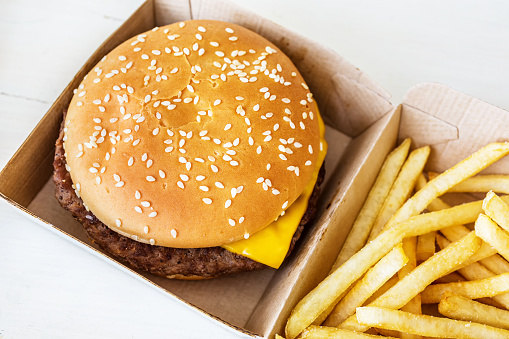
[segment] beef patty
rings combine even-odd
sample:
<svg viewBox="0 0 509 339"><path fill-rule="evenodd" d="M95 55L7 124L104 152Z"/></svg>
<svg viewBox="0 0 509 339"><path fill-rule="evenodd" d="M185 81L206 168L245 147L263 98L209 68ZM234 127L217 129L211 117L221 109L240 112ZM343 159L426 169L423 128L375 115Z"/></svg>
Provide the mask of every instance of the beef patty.
<svg viewBox="0 0 509 339"><path fill-rule="evenodd" d="M238 272L256 270L266 268L266 265L228 251L220 247L196 248L172 248L142 243L131 239L112 230L95 217L93 213L86 210L81 199L76 194L72 186L72 181L69 173L66 168L65 152L63 148L63 121L57 142L54 160L54 172L53 179L56 186L56 197L63 208L71 212L74 218L82 224L91 240L104 250L123 262L128 264L132 267L170 278L187 279L205 279ZM321 184L325 173L324 166L322 166L312 194L309 200L308 207L292 239L287 256L289 255L307 223L311 221L314 217Z"/></svg>

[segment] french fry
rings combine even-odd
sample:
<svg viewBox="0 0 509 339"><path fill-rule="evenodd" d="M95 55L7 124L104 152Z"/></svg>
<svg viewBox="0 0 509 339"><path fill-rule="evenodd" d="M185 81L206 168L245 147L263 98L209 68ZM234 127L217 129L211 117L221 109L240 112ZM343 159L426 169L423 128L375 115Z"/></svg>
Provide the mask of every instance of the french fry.
<svg viewBox="0 0 509 339"><path fill-rule="evenodd" d="M430 146L425 146L411 152L400 171L374 223L368 239L368 242L374 239L382 230L387 222L391 217L405 202L411 194L418 176L421 174L430 153Z"/></svg>
<svg viewBox="0 0 509 339"><path fill-rule="evenodd" d="M452 272L448 274L435 280L434 283L450 283L464 281L466 280L463 276L458 273L454 272Z"/></svg>
<svg viewBox="0 0 509 339"><path fill-rule="evenodd" d="M403 165L408 154L409 148L411 143L411 139L407 138L394 150L388 155L367 197L365 202L356 219L331 270L332 271L341 265L364 246L367 240L379 211L388 195L395 180Z"/></svg>
<svg viewBox="0 0 509 339"><path fill-rule="evenodd" d="M399 309L405 305L413 298L439 277L444 275L451 271L465 261L480 248L481 240L475 236L473 231L471 234L452 244L436 254L432 257L417 267L384 294L367 306L383 307L393 309ZM338 327L362 332L368 329L364 326L360 326L355 317L351 316Z"/></svg>
<svg viewBox="0 0 509 339"><path fill-rule="evenodd" d="M436 231L418 236L417 241L416 257L417 261L425 261L435 253L435 241Z"/></svg>
<svg viewBox="0 0 509 339"><path fill-rule="evenodd" d="M483 201L483 209L486 215L490 217L494 221L501 227L505 230L509 232L509 206L498 196L492 191L489 191Z"/></svg>
<svg viewBox="0 0 509 339"><path fill-rule="evenodd" d="M446 284L437 284L428 286L421 294L421 299L423 304L439 303L445 291L453 292L458 295L460 295L472 299L497 296L509 292L509 273L504 273L504 274L492 276L493 277L477 280Z"/></svg>
<svg viewBox="0 0 509 339"><path fill-rule="evenodd" d="M355 309L360 306L377 290L402 268L408 261L401 244L392 250L367 272L364 276L337 305L334 310L325 321L324 325L329 326L336 326L355 313Z"/></svg>
<svg viewBox="0 0 509 339"><path fill-rule="evenodd" d="M411 139L407 138L395 149L388 155L367 197L365 202L358 215L329 273L331 273L357 252L365 245L376 218L394 183L408 154L411 143ZM334 307L344 295L343 294L312 323L315 324L321 324L328 316L332 311Z"/></svg>
<svg viewBox="0 0 509 339"><path fill-rule="evenodd" d="M321 339L325 338L336 339L363 339L386 338L390 338L397 339L394 337L384 337L376 335L362 333L344 330L333 327L317 326L312 325L302 332L300 339Z"/></svg>
<svg viewBox="0 0 509 339"><path fill-rule="evenodd" d="M509 263L503 258L500 255L496 254L492 256L491 256L480 261L480 263L490 270L491 271L496 274L500 274L509 272Z"/></svg>
<svg viewBox="0 0 509 339"><path fill-rule="evenodd" d="M448 192L454 192L459 193L463 192L468 193L486 193L492 190L499 193L509 194L509 175L500 175L497 174L493 175L480 175L469 178L462 182L452 187ZM434 177L438 176L440 173L430 172L429 174L430 180Z"/></svg>
<svg viewBox="0 0 509 339"><path fill-rule="evenodd" d="M400 280L402 279L412 271L416 268L417 262L417 241L418 237L411 237L403 239L402 244L406 254L409 258L409 262L398 272L398 276ZM407 312L415 314L422 314L421 299L420 294L415 295L408 303L401 308L401 310ZM401 339L419 339L423 337L414 334L402 333L400 335Z"/></svg>
<svg viewBox="0 0 509 339"><path fill-rule="evenodd" d="M358 279L373 265L385 255L405 237L415 236L459 224L466 224L474 221L482 210L482 200L452 207L447 209L415 216L404 222L398 223L391 228L382 232L377 238L368 244L326 278L300 301L292 311L285 328L287 339L293 339L299 334L332 305L339 296L352 284Z"/></svg>
<svg viewBox="0 0 509 339"><path fill-rule="evenodd" d="M490 244L493 248L507 260L509 260L509 235L504 231L494 222L487 216L483 214L480 214L475 224L475 231L478 236L486 242Z"/></svg>
<svg viewBox="0 0 509 339"><path fill-rule="evenodd" d="M472 262L467 265L459 268L457 270L462 276L469 280L477 280L489 278L495 276L495 274L483 265L477 262ZM494 296L491 298L496 302L497 306L501 306L509 310L509 294L507 293ZM439 235L437 235L437 241L442 249L446 247L450 244L450 241ZM473 261L470 258L468 262ZM484 241L482 245L486 244ZM505 260L501 258L499 259L505 261ZM483 247L481 247L480 253Z"/></svg>
<svg viewBox="0 0 509 339"><path fill-rule="evenodd" d="M404 204L391 218L385 227L389 227L397 223L408 219L413 216L418 214L424 210L434 199L448 191L452 187L474 175L509 153L509 143L493 143L486 146L430 181Z"/></svg>
<svg viewBox="0 0 509 339"><path fill-rule="evenodd" d="M499 309L495 307L489 306L449 292L446 292L440 301L438 309L441 314L447 317L459 320L475 322L509 330L509 311Z"/></svg>
<svg viewBox="0 0 509 339"><path fill-rule="evenodd" d="M469 339L488 338L492 339L505 338L509 338L509 331L481 324L424 315L417 315L401 311L376 307L359 307L356 312L356 316L359 322L364 325L373 327L400 331L402 332L426 336L442 338L464 338Z"/></svg>
<svg viewBox="0 0 509 339"><path fill-rule="evenodd" d="M479 262L490 270L496 274L500 274L504 273L509 272L509 263L504 259L497 254L488 257L480 260ZM442 229L439 231L451 241L456 241L470 232L470 230L465 227L461 225L457 225ZM438 211L444 209L450 208L451 207L440 199L440 198L436 198L428 207L428 211ZM426 181L424 176L420 176L416 185L416 187L422 186ZM501 200L507 203L508 199L502 196ZM484 251L488 249L483 249Z"/></svg>
<svg viewBox="0 0 509 339"><path fill-rule="evenodd" d="M368 305L386 292L396 284L399 280L398 276L396 275L395 275L390 279L382 286L376 291L364 302L363 306Z"/></svg>
<svg viewBox="0 0 509 339"><path fill-rule="evenodd" d="M417 238L419 237L411 237L403 239L402 244L404 250L409 259L407 264L398 272L398 276L400 280L409 274L416 268L417 262L416 256ZM421 301L420 294L415 295L411 300L401 308L401 310L412 313L417 314L422 314ZM418 339L422 337L413 334L401 333L401 339Z"/></svg>

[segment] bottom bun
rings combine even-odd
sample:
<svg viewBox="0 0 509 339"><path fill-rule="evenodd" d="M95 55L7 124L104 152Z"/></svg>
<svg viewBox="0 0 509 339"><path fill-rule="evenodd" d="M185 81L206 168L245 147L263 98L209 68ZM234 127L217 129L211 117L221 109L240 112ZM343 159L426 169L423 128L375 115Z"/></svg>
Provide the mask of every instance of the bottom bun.
<svg viewBox="0 0 509 339"><path fill-rule="evenodd" d="M74 218L82 224L91 240L112 256L134 268L143 270L172 279L195 280L207 279L233 273L263 269L268 266L231 252L219 247L197 248L171 248L141 243L111 230L84 207L83 202L75 193L70 175L66 168L65 152L63 148L63 122L57 142L54 161L54 173L53 177L56 187L56 197L63 208L71 212ZM320 185L325 173L323 165L308 204L308 207L294 235L287 256L289 255L304 228L304 225L312 220L316 211L315 205L318 199Z"/></svg>

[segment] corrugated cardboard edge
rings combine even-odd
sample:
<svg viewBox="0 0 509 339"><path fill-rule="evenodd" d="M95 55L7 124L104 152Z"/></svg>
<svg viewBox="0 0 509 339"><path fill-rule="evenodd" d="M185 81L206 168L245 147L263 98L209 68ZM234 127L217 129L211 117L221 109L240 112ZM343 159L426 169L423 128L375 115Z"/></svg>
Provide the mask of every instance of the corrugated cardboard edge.
<svg viewBox="0 0 509 339"><path fill-rule="evenodd" d="M509 126L509 112L478 99L438 83L423 83L412 87L404 97L402 105L402 121L399 139L411 136L417 148L427 144L432 146L432 151L426 169L442 172L489 143L497 141L509 141L509 128L500 128L500 126ZM482 173L502 173L504 169L509 168L509 158L505 157L490 167ZM419 127L423 124L428 127L424 130Z"/></svg>

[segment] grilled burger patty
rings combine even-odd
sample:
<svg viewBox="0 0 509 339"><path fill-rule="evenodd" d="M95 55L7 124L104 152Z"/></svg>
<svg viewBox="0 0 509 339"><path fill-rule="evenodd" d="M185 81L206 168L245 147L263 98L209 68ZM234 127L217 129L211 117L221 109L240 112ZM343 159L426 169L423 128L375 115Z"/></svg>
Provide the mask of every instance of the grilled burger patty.
<svg viewBox="0 0 509 339"><path fill-rule="evenodd" d="M56 197L63 208L71 212L74 218L82 224L91 240L107 252L111 254L121 261L137 269L145 270L155 274L171 278L177 277L181 279L205 279L238 272L256 270L266 268L266 265L228 251L220 247L192 248L173 248L147 244L136 241L111 230L99 220L95 216L92 212L86 210L81 199L76 194L72 186L72 181L69 173L66 168L65 152L63 148L63 122L57 142L54 160L54 172L53 179L56 186ZM321 184L325 173L324 166L322 166L306 211L294 235L287 255L289 255L307 223L311 221L314 217Z"/></svg>

